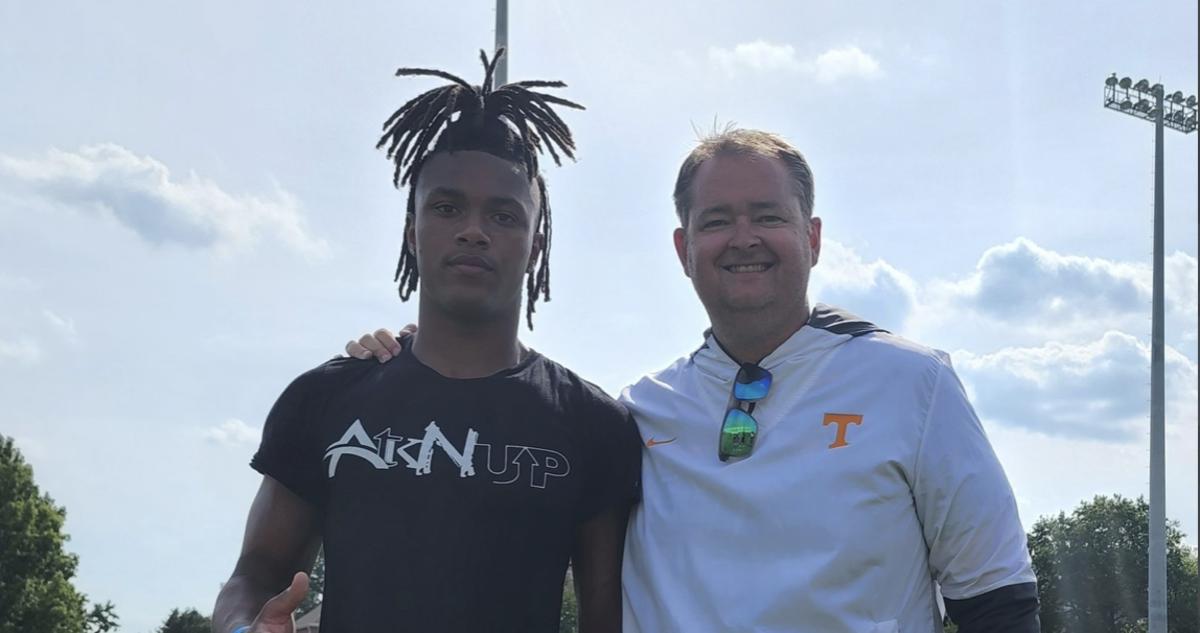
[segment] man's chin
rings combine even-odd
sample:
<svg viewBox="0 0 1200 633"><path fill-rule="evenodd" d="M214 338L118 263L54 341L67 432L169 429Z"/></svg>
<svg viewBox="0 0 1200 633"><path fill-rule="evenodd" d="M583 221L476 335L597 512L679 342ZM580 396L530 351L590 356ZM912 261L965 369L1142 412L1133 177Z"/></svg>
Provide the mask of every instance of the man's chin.
<svg viewBox="0 0 1200 633"><path fill-rule="evenodd" d="M723 296L718 299L717 304L722 312L731 315L740 315L760 313L770 310L774 304L773 297L758 295L751 296L743 295L736 296Z"/></svg>
<svg viewBox="0 0 1200 633"><path fill-rule="evenodd" d="M726 292L722 298L722 302L731 309L738 310L760 310L770 307L774 302L776 293L772 292L744 291L740 292Z"/></svg>
<svg viewBox="0 0 1200 633"><path fill-rule="evenodd" d="M512 309L492 293L477 293L468 291L451 293L438 299L437 303L440 311L448 317L457 321L472 322L483 322L505 318L506 309Z"/></svg>

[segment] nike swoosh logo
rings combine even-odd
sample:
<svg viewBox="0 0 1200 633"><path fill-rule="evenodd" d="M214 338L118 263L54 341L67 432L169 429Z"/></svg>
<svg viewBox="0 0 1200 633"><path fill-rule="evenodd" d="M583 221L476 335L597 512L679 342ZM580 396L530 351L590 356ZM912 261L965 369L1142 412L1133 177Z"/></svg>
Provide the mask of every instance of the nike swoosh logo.
<svg viewBox="0 0 1200 633"><path fill-rule="evenodd" d="M646 443L647 448L651 448L657 446L674 442L678 438L672 438L668 440L659 441L654 439L655 438L650 438Z"/></svg>

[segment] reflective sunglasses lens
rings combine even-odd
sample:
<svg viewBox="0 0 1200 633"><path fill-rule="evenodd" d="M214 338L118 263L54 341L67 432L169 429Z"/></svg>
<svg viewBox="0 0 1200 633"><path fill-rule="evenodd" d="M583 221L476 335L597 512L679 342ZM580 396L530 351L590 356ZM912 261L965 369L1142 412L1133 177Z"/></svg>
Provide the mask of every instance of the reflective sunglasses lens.
<svg viewBox="0 0 1200 633"><path fill-rule="evenodd" d="M757 434L758 428L757 422L751 415L740 409L732 409L727 412L721 431L720 444L720 452L722 456L737 457L743 457L750 454L753 449Z"/></svg>
<svg viewBox="0 0 1200 633"><path fill-rule="evenodd" d="M756 365L746 364L738 372L733 389L734 398L743 401L756 401L765 397L770 389L772 381L772 375L766 370Z"/></svg>

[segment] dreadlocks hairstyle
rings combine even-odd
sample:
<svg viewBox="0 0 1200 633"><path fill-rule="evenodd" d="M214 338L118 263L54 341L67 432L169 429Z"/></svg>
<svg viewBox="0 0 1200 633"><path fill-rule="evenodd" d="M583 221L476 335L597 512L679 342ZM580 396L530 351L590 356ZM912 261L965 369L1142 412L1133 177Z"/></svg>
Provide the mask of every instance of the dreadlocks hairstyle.
<svg viewBox="0 0 1200 633"><path fill-rule="evenodd" d="M537 231L543 235L544 244L536 260L529 264L526 282L527 297L526 312L528 327L532 329L532 318L538 296L550 301L549 256L551 242L551 212L546 186L538 167L538 154L547 150L556 164L561 166L560 153L574 160L575 144L570 130L554 110L552 104L583 110L582 105L532 89L566 87L562 81L522 81L494 87L494 70L505 49L499 49L490 61L481 49L480 56L485 71L482 85L473 86L456 76L441 70L414 68L399 68L395 76L434 76L453 82L421 94L404 104L385 121L377 148L387 147L387 157L396 164L392 183L398 188L409 184L405 229L406 236L415 219L415 190L422 166L436 152L483 151L523 166L532 182L536 182L540 203ZM419 273L416 255L404 242L393 281L399 281L399 298L407 300L419 283Z"/></svg>

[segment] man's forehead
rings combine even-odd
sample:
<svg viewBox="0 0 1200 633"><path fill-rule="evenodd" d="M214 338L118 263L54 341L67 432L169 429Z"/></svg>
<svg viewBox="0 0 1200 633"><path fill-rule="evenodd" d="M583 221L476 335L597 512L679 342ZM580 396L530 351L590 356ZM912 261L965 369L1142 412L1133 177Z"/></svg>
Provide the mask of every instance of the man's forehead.
<svg viewBox="0 0 1200 633"><path fill-rule="evenodd" d="M795 196L789 174L783 162L777 158L753 154L719 154L707 160L698 168L692 186L693 206L702 210L719 203L733 203L759 205L770 203L784 204Z"/></svg>
<svg viewBox="0 0 1200 633"><path fill-rule="evenodd" d="M422 168L418 180L418 192L425 195L434 190L453 190L469 197L492 198L512 198L531 203L534 195L532 189L536 186L528 177L523 165L480 151L459 151L455 152L440 152L430 157Z"/></svg>

